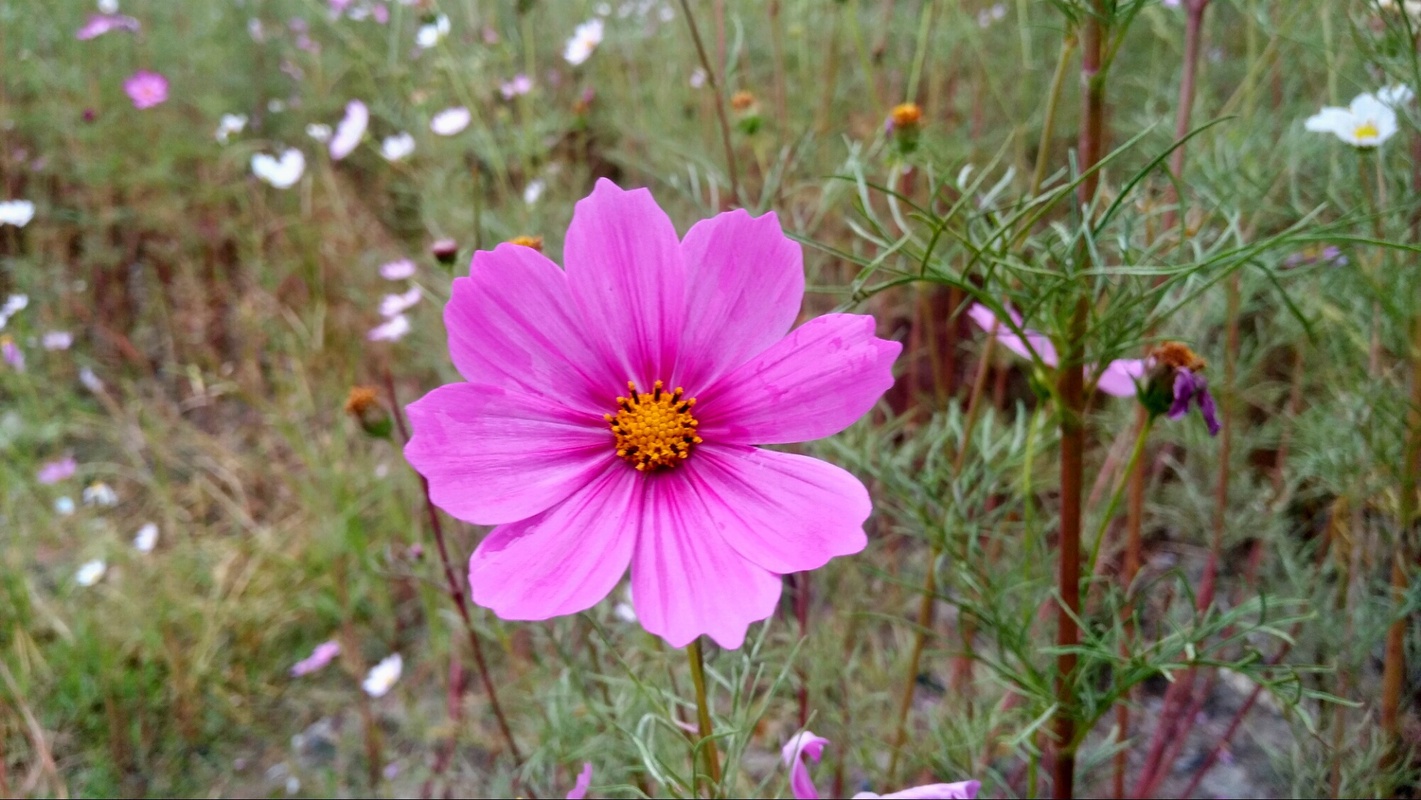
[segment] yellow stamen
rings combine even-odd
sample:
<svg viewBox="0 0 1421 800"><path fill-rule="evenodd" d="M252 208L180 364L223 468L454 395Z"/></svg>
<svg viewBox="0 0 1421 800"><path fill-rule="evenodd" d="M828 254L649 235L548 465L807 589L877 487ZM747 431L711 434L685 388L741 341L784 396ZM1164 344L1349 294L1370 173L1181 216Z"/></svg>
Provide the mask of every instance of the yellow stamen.
<svg viewBox="0 0 1421 800"><path fill-rule="evenodd" d="M895 128L905 128L915 126L920 122L922 115L921 109L917 104L909 102L897 105L891 110L890 115Z"/></svg>
<svg viewBox="0 0 1421 800"><path fill-rule="evenodd" d="M1376 125L1370 121L1366 121L1357 126L1354 130L1354 137L1359 140L1364 140L1375 139L1379 137L1379 130Z"/></svg>
<svg viewBox="0 0 1421 800"><path fill-rule="evenodd" d="M698 422L690 412L697 400L684 397L684 389L678 386L672 393L665 390L662 381L657 380L649 393L638 393L634 382L628 381L629 397L617 397L618 413L603 415L616 437L616 454L641 471L673 468L688 457L693 446L702 442L696 431Z"/></svg>

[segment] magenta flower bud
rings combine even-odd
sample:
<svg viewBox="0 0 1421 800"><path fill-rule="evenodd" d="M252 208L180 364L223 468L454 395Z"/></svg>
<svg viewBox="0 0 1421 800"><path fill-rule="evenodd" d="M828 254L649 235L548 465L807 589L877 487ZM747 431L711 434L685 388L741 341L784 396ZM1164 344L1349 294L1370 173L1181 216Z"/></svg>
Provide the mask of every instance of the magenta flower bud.
<svg viewBox="0 0 1421 800"><path fill-rule="evenodd" d="M453 238L441 238L433 243L430 249L433 256L441 263L447 265L453 264L458 254L458 244Z"/></svg>

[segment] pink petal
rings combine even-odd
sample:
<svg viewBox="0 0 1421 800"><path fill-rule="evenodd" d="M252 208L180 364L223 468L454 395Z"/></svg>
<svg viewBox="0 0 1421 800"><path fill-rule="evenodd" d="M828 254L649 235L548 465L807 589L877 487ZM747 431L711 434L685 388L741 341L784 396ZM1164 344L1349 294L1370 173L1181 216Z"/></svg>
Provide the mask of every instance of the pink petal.
<svg viewBox="0 0 1421 800"><path fill-rule="evenodd" d="M495 528L479 545L470 559L470 580L473 600L509 620L539 620L583 611L603 599L617 585L632 558L642 506L642 475L622 462L611 463L587 485L560 504L535 517Z"/></svg>
<svg viewBox="0 0 1421 800"><path fill-rule="evenodd" d="M338 641L330 640L315 647L311 655L293 665L290 671L291 676L300 677L324 668L341 652L341 647Z"/></svg>
<svg viewBox="0 0 1421 800"><path fill-rule="evenodd" d="M782 747L782 760L791 770L790 784L793 797L797 800L818 800L819 795L810 775L806 757L817 763L821 760L824 747L830 743L828 739L815 735L811 731L805 730L796 734Z"/></svg>
<svg viewBox="0 0 1421 800"><path fill-rule="evenodd" d="M993 312L984 305L978 303L969 308L968 314L980 327L989 332L995 331L998 343L1024 358L1033 359L1032 350L1047 367L1055 367L1059 363L1056 351L1049 338L1039 332L1023 327L1021 317L1014 310L1008 309L1011 318L1016 327L1025 334L1025 339L1006 324L999 321Z"/></svg>
<svg viewBox="0 0 1421 800"><path fill-rule="evenodd" d="M567 282L582 312L583 335L608 369L619 374L615 388L624 388L628 379L648 388L657 379L670 379L685 314L686 275L678 239L670 219L644 188L625 192L606 179L598 179L592 194L577 203L564 245Z"/></svg>
<svg viewBox="0 0 1421 800"><path fill-rule="evenodd" d="M645 629L665 639L673 647L680 648L705 633L726 649L740 648L749 624L767 618L775 609L781 590L781 578L749 562L717 536L699 501L680 476L674 472L643 476L646 493L632 569L632 592L634 608Z"/></svg>
<svg viewBox="0 0 1421 800"><path fill-rule="evenodd" d="M628 375L602 369L600 360L588 349L586 328L577 316L565 273L535 249L504 243L491 252L476 252L470 276L454 280L451 298L444 311L451 358L463 377L472 383L515 386L530 395L556 398L562 403L598 416L616 409L618 392L625 392Z"/></svg>
<svg viewBox="0 0 1421 800"><path fill-rule="evenodd" d="M899 343L876 338L874 318L861 315L831 314L808 321L755 358L734 370L697 397L701 435L708 443L771 444L810 441L842 431L869 410L893 382L891 367L902 347Z"/></svg>
<svg viewBox="0 0 1421 800"><path fill-rule="evenodd" d="M1109 363L1104 371L1102 371L1097 382L1097 388L1104 393L1118 397L1134 397L1137 393L1137 381L1143 379L1147 368L1146 359L1117 359Z"/></svg>
<svg viewBox="0 0 1421 800"><path fill-rule="evenodd" d="M703 387L767 349L789 332L799 311L804 291L801 247L785 236L773 211L756 218L739 209L697 223L687 233L680 246L687 269L686 318L680 346L681 360L672 385Z"/></svg>
<svg viewBox="0 0 1421 800"><path fill-rule="evenodd" d="M882 798L886 800L975 800L980 788L980 781L969 780L947 784L934 784L915 787L884 795L867 792L862 792L853 796L854 800Z"/></svg>
<svg viewBox="0 0 1421 800"><path fill-rule="evenodd" d="M412 466L429 481L430 495L435 504L457 518L477 524L500 524L521 520L548 509L591 481L614 457L614 436L601 418L570 409L551 399L531 396L515 390L459 382L437 388L406 408L414 431L403 452Z"/></svg>
<svg viewBox="0 0 1421 800"><path fill-rule="evenodd" d="M589 762L585 762L582 769L577 778L573 789L568 792L565 796L567 800L583 800L589 790L593 773L593 765Z"/></svg>
<svg viewBox="0 0 1421 800"><path fill-rule="evenodd" d="M705 444L698 447L680 470L700 504L697 512L726 544L761 568L779 574L817 569L834 557L857 553L865 547L867 540L862 525L872 511L868 491L857 478L836 466L810 457L746 447Z"/></svg>

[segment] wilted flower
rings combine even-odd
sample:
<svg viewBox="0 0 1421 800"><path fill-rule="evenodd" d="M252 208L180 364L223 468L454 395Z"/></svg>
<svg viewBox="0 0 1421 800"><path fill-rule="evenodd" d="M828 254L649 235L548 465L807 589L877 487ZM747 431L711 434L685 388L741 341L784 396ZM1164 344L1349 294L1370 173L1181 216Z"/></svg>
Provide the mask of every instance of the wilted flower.
<svg viewBox="0 0 1421 800"><path fill-rule="evenodd" d="M118 495L109 485L103 482L97 482L83 489L82 498L85 505L97 505L103 507L112 507L118 503Z"/></svg>
<svg viewBox="0 0 1421 800"><path fill-rule="evenodd" d="M12 200L0 202L0 227L6 224L24 228L32 219L35 211L35 206L33 202L26 200Z"/></svg>
<svg viewBox="0 0 1421 800"><path fill-rule="evenodd" d="M542 179L535 179L526 184L523 194L523 198L526 205L532 205L536 203L544 192L546 184Z"/></svg>
<svg viewBox="0 0 1421 800"><path fill-rule="evenodd" d="M231 135L243 131L247 125L248 119L245 115L237 114L224 114L221 118L215 134L216 140L220 143L226 143Z"/></svg>
<svg viewBox="0 0 1421 800"><path fill-rule="evenodd" d="M380 325L370 330L366 337L371 341L397 341L408 333L411 328L408 318L402 314L390 318Z"/></svg>
<svg viewBox="0 0 1421 800"><path fill-rule="evenodd" d="M114 30L124 30L136 33L140 28L140 22L133 17L109 13L91 14L84 25L76 32L76 40L87 40L92 39Z"/></svg>
<svg viewBox="0 0 1421 800"><path fill-rule="evenodd" d="M416 37L416 43L421 48L428 49L433 47L449 33L451 28L449 18L443 14L438 14L418 29Z"/></svg>
<svg viewBox="0 0 1421 800"><path fill-rule="evenodd" d="M430 247L430 251L437 261L446 265L452 264L458 253L458 245L457 241L451 238L440 238L433 242Z"/></svg>
<svg viewBox="0 0 1421 800"><path fill-rule="evenodd" d="M473 600L507 619L544 619L588 609L609 594L630 567L637 614L645 628L679 648L704 633L726 648L739 648L750 623L769 617L779 600L783 574L808 570L862 549L871 503L862 482L842 469L809 457L756 447L820 439L841 431L870 409L893 381L891 367L902 346L876 337L873 317L841 313L816 318L790 332L801 306L804 284L801 248L785 236L774 213L755 218L740 209L695 224L682 239L646 189L627 191L600 179L591 195L577 204L565 241L565 271L530 248L505 244L475 255L470 277L455 280L445 315L452 359L466 381L437 388L407 408L414 429L404 455L429 482L432 501L460 520L496 526L469 560Z"/></svg>
<svg viewBox="0 0 1421 800"><path fill-rule="evenodd" d="M386 295L382 300L380 307L381 316L391 317L402 313L412 307L420 300L421 294L420 288L416 286L403 293Z"/></svg>
<svg viewBox="0 0 1421 800"><path fill-rule="evenodd" d="M305 160L303 153L295 148L291 148L284 151L279 159L273 156L263 153L254 154L251 161L252 171L257 177L278 189L285 189L295 184L304 172Z"/></svg>
<svg viewBox="0 0 1421 800"><path fill-rule="evenodd" d="M589 790L593 773L593 765L589 762L585 762L576 780L574 787L565 796L566 800L583 800L586 796Z"/></svg>
<svg viewBox="0 0 1421 800"><path fill-rule="evenodd" d="M140 109L146 109L167 101L169 85L167 79L161 74L146 70L140 70L128 78L124 83L124 89L131 99L135 108Z"/></svg>
<svg viewBox="0 0 1421 800"><path fill-rule="evenodd" d="M519 73L510 80L503 83L500 88L501 93L505 100L510 100L518 96L525 95L531 91L533 84L531 79L525 74Z"/></svg>
<svg viewBox="0 0 1421 800"><path fill-rule="evenodd" d="M77 463L73 457L67 456L63 458L43 464L37 475L37 479L41 484L50 485L69 478L74 475L77 469Z"/></svg>
<svg viewBox="0 0 1421 800"><path fill-rule="evenodd" d="M1192 405L1198 406L1212 437L1220 430L1215 402L1207 387L1207 382L1202 373L1206 362L1186 346L1177 342L1168 342L1156 348L1151 355L1147 379L1140 397L1149 412L1154 415L1165 414L1170 419L1178 419L1184 416Z"/></svg>
<svg viewBox="0 0 1421 800"><path fill-rule="evenodd" d="M472 117L471 112L466 108L461 106L447 109L436 114L431 120L430 126L433 133L442 136L452 136L464 130L470 124ZM411 140L411 149L413 144Z"/></svg>
<svg viewBox="0 0 1421 800"><path fill-rule="evenodd" d="M0 359L16 371L23 372L25 368L25 358L23 352L9 335L0 336Z"/></svg>
<svg viewBox="0 0 1421 800"><path fill-rule="evenodd" d="M133 540L133 546L139 551L145 553L151 552L155 549L159 534L159 528L154 522L147 522L137 532Z"/></svg>
<svg viewBox="0 0 1421 800"><path fill-rule="evenodd" d="M341 644L335 640L330 640L316 646L308 657L294 664L289 672L292 677L301 677L319 670L329 665L341 653Z"/></svg>
<svg viewBox="0 0 1421 800"><path fill-rule="evenodd" d="M806 758L818 763L829 740L804 730L792 737L782 748L782 761L790 770L790 783L792 796L798 800L818 800L819 794L813 783ZM861 792L853 796L854 800L881 798L895 800L974 800L980 788L980 781L970 780L947 784L933 784L916 787L884 795L868 792Z"/></svg>
<svg viewBox="0 0 1421 800"><path fill-rule="evenodd" d="M1349 144L1361 148L1378 147L1398 131L1395 107L1411 101L1413 94L1409 87L1400 85L1383 88L1377 94L1363 93L1354 98L1348 108L1326 107L1306 120L1305 129L1315 132L1331 133Z"/></svg>
<svg viewBox="0 0 1421 800"><path fill-rule="evenodd" d="M586 61L603 39L604 29L604 22L598 18L594 18L577 26L572 37L567 40L563 54L566 61L570 64L576 66Z"/></svg>
<svg viewBox="0 0 1421 800"><path fill-rule="evenodd" d="M389 413L379 401L376 389L368 386L356 386L351 389L345 404L345 412L355 418L366 433L377 438L388 438L392 429L392 419Z"/></svg>
<svg viewBox="0 0 1421 800"><path fill-rule="evenodd" d="M411 134L404 132L387 137L381 142L381 156L391 162L399 161L409 156L415 150L415 142Z"/></svg>
<svg viewBox="0 0 1421 800"><path fill-rule="evenodd" d="M890 112L885 122L885 130L898 152L905 154L913 152L918 146L922 125L922 110L916 103L907 102L895 106Z"/></svg>
<svg viewBox="0 0 1421 800"><path fill-rule="evenodd" d="M380 277L390 281L395 281L407 279L413 276L416 271L416 265L412 259L400 259L383 264L379 269Z"/></svg>
<svg viewBox="0 0 1421 800"><path fill-rule="evenodd" d="M349 155L355 148L363 137L369 122L369 111L365 104L358 100L352 100L347 103L344 117L337 126L336 131L329 144L329 152L332 159L338 161Z"/></svg>
<svg viewBox="0 0 1421 800"><path fill-rule="evenodd" d="M363 689L369 696L377 698L384 696L398 680L402 671L402 658L400 654L396 653L385 658L369 671L362 684Z"/></svg>
<svg viewBox="0 0 1421 800"><path fill-rule="evenodd" d="M84 587L91 587L100 581L106 572L106 565L104 561L97 559L83 563L74 575L76 583Z"/></svg>

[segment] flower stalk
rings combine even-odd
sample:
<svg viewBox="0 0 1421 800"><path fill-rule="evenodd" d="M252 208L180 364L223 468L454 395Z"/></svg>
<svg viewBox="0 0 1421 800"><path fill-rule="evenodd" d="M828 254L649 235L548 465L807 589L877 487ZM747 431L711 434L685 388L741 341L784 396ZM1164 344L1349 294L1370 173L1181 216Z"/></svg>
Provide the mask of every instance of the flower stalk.
<svg viewBox="0 0 1421 800"><path fill-rule="evenodd" d="M681 6L686 20L700 61L715 98L715 108L719 124L722 142L726 157L731 203L739 203L738 171L735 155L730 136L730 127L726 110L726 99L718 71L711 63L705 48L689 4L686 0L681 0Z"/></svg>
<svg viewBox="0 0 1421 800"><path fill-rule="evenodd" d="M696 697L698 730L700 741L697 746L697 752L703 753L707 774L717 790L721 780L720 762L718 748L712 735L713 731L706 688L701 637L697 637L686 647ZM693 795L698 793L699 772L693 766Z"/></svg>

